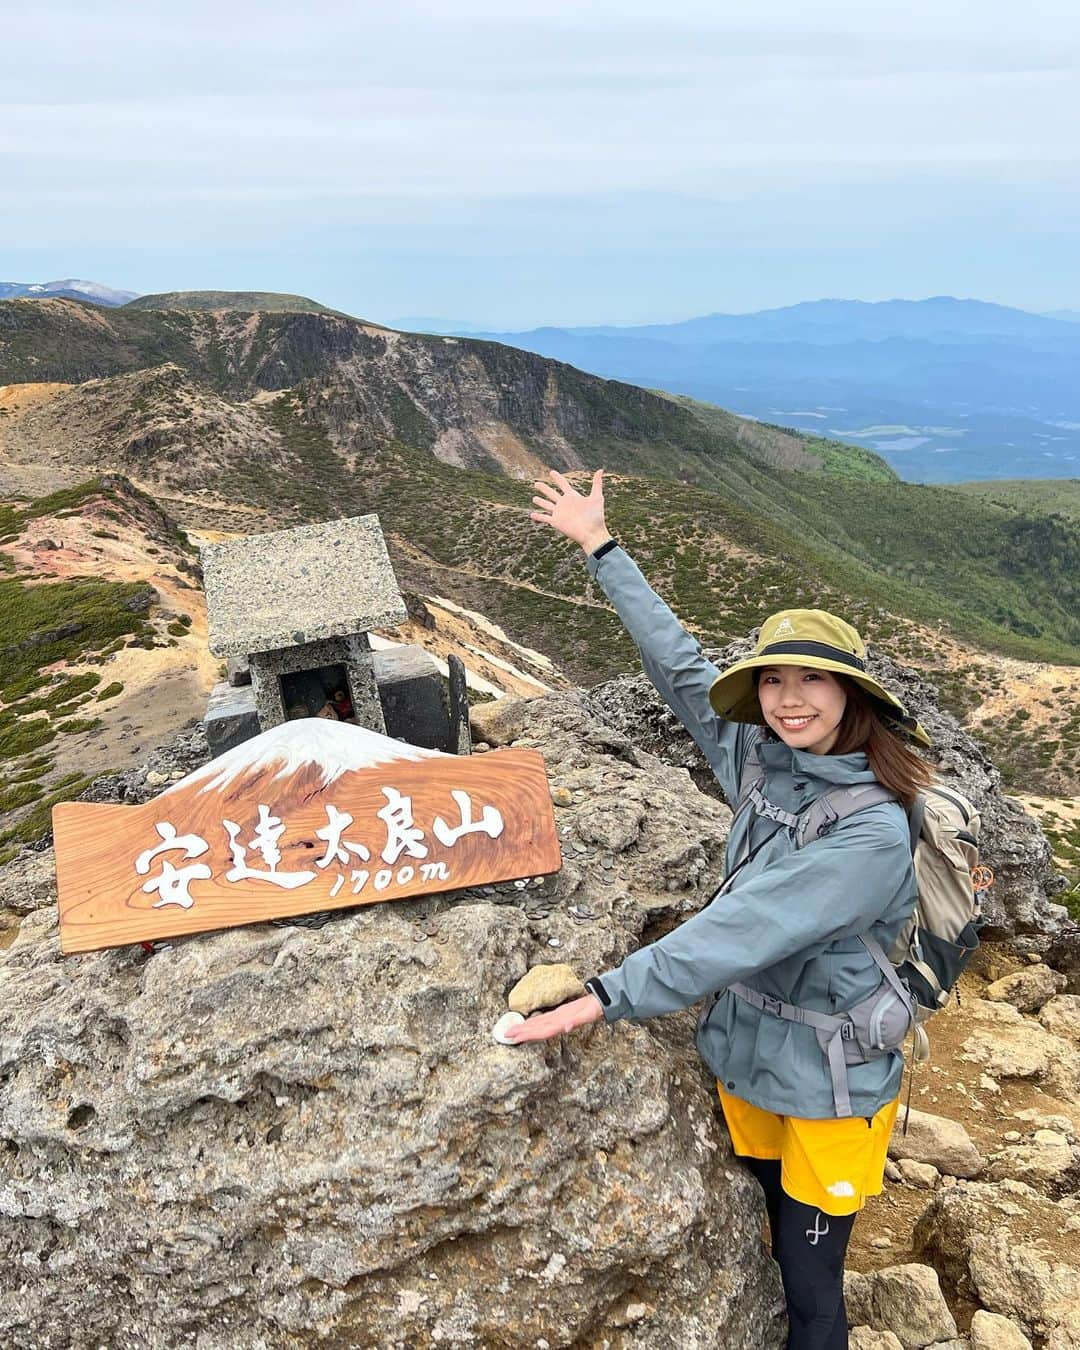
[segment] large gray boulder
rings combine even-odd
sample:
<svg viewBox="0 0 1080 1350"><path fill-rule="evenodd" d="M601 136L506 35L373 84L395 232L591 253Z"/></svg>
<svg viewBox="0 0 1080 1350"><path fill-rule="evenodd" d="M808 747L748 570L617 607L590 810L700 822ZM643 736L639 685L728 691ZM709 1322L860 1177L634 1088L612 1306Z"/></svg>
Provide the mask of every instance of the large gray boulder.
<svg viewBox="0 0 1080 1350"><path fill-rule="evenodd" d="M881 1269L865 1274L848 1272L843 1280L849 1322L895 1335L905 1350L921 1350L936 1343L957 1337L957 1325L941 1291L937 1273L927 1265L911 1263Z"/></svg>
<svg viewBox="0 0 1080 1350"><path fill-rule="evenodd" d="M1017 1322L1029 1338L1037 1338L1050 1350L1074 1350L1080 1343L1080 1269L1073 1212L1063 1203L1050 1200L1019 1181L994 1183L962 1182L952 1189L939 1190L916 1224L913 1240L914 1253L934 1264L948 1293L958 1300L970 1303Z"/></svg>
<svg viewBox="0 0 1080 1350"><path fill-rule="evenodd" d="M945 780L969 797L979 810L982 822L981 853L995 873L995 885L984 895L983 908L988 923L983 940L1007 938L1019 933L1050 934L1061 925L1061 912L1052 900L1063 881L1053 869L1050 846L1039 824L1002 792L1000 773L953 716L939 707L935 687L910 669L871 649L868 653L868 670L903 701L929 732L935 748L927 754ZM687 769L703 792L722 796L700 751L665 705L644 675L618 677L589 690L590 707L639 746L676 766ZM752 652L752 636L706 653L720 669Z"/></svg>
<svg viewBox="0 0 1080 1350"><path fill-rule="evenodd" d="M597 1026L557 1042L514 1048L494 1044L489 1031L527 968L557 959L584 975L600 970L707 898L719 875L728 810L589 713L580 697L565 694L529 703L517 739L543 746L563 806L555 809L567 863L556 878L337 912L321 924L280 922L175 941L150 953L138 947L65 958L59 952L48 852L0 870L0 906L13 912L14 941L0 956L0 1343L14 1347L196 1347L200 1350L270 1350L319 1344L418 1347L439 1343L502 1346L600 1344L777 1350L785 1338L779 1281L761 1243L762 1208L755 1184L732 1158L709 1081L694 1054L689 1013L641 1026Z"/></svg>
<svg viewBox="0 0 1080 1350"><path fill-rule="evenodd" d="M912 1108L899 1111L889 1143L889 1156L896 1160L907 1160L930 1166L948 1175L967 1178L977 1176L985 1166L985 1162L963 1125L950 1119Z"/></svg>

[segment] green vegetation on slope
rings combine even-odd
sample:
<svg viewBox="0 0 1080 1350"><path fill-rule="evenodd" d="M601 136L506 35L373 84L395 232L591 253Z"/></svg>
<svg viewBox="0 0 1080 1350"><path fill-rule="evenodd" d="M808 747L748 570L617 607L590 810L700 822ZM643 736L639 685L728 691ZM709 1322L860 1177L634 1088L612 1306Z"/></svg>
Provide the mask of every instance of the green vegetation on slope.
<svg viewBox="0 0 1080 1350"><path fill-rule="evenodd" d="M685 395L674 395L662 390L653 390L659 395L683 407L709 428L759 459L782 468L817 470L833 476L867 481L886 482L898 481L898 475L881 457L859 446L806 434L789 428L741 417L715 405L702 402Z"/></svg>
<svg viewBox="0 0 1080 1350"><path fill-rule="evenodd" d="M0 758L6 776L0 796L0 815L33 804L31 812L0 831L0 863L17 850L18 844L38 838L48 827L51 805L79 794L90 782L77 774L42 786L54 764L49 753L39 753L60 735L91 730L100 722L77 715L86 703L93 701L101 677L92 671L74 676L41 674L43 668L57 662L76 664L95 660L124 643L151 643L153 630L145 619L157 594L151 586L136 582L114 583L91 577L31 583L9 574L0 577ZM0 544L13 538L30 520L46 515L71 514L93 499L120 500L121 492L97 479L27 503L0 505ZM191 548L174 523L166 522L149 498L125 484L129 510L152 509L154 526L173 542ZM121 687L113 683L101 696L113 696Z"/></svg>
<svg viewBox="0 0 1080 1350"><path fill-rule="evenodd" d="M1080 651L1080 527L1065 519L1024 513L987 504L973 517L968 500L950 488L897 482L891 484L845 483L841 500L836 486L820 476L780 474L781 498L833 544L878 575L873 587L895 612L930 622L941 619L992 649L1023 658L1075 662Z"/></svg>
<svg viewBox="0 0 1080 1350"><path fill-rule="evenodd" d="M996 510L976 536L956 538L956 502L945 489L903 484L845 483L841 498L826 476L775 472L768 478L777 506L768 512L758 506L766 487L754 483L752 505L739 493L714 491L652 478L630 477L609 484L610 523L676 610L709 643L723 643L755 626L772 609L801 603L841 610L873 639L886 642L899 633L898 615L946 627L981 646L1027 659L1073 663L1080 659L1077 607L1070 602L1080 573L1078 533L1063 523ZM511 585L492 617L506 622L518 638L550 651L552 632L567 627L577 636L572 646L560 637L557 648L575 652L570 665L582 679L599 678L624 665L625 648L570 545L529 521L531 487L501 475L459 469L400 445L371 454L347 483L336 473L323 509L333 515L377 510L385 528L418 545L438 564L475 572L489 584Z"/></svg>
<svg viewBox="0 0 1080 1350"><path fill-rule="evenodd" d="M952 490L1003 508L1044 515L1060 515L1080 524L1080 478L1068 479L996 480L964 482L951 485Z"/></svg>
<svg viewBox="0 0 1080 1350"><path fill-rule="evenodd" d="M1035 811L1050 844L1055 861L1062 870L1067 880L1067 889L1054 897L1057 902L1065 905L1074 920L1080 921L1080 819L1076 818L1075 803L1069 800L1058 802L1044 802L1041 809Z"/></svg>

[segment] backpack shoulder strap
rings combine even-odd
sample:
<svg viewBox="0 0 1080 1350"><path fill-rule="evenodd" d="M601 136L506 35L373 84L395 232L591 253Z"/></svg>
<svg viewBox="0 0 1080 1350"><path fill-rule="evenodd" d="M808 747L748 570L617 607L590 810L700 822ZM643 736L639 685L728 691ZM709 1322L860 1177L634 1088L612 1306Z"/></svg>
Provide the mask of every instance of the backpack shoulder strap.
<svg viewBox="0 0 1080 1350"><path fill-rule="evenodd" d="M748 798L752 789L755 785L760 786L764 779L764 775L758 752L760 741L755 739L748 751L743 763L740 776L738 800L733 808L736 812L744 805Z"/></svg>
<svg viewBox="0 0 1080 1350"><path fill-rule="evenodd" d="M965 825L969 823L974 808L963 795L936 782L931 785L929 790L944 798L957 808L961 815ZM925 796L920 793L920 797L923 801L925 808Z"/></svg>
<svg viewBox="0 0 1080 1350"><path fill-rule="evenodd" d="M897 800L895 793L878 783L874 782L829 790L817 798L802 812L795 833L796 847L800 848L830 832L836 824L857 812L882 802Z"/></svg>
<svg viewBox="0 0 1080 1350"><path fill-rule="evenodd" d="M928 797L923 793L918 793L911 809L908 814L910 834L910 846L913 857L921 835Z"/></svg>

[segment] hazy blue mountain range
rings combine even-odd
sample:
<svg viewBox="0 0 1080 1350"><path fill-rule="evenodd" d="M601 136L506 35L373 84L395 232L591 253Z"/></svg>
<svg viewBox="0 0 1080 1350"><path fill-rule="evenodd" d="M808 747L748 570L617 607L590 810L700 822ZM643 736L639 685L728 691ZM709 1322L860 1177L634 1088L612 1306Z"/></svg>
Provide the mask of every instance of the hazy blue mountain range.
<svg viewBox="0 0 1080 1350"><path fill-rule="evenodd" d="M976 301L937 297L921 301L866 302L825 300L743 315L717 314L674 324L627 327L544 328L483 336L570 363L586 371L719 404L740 414L874 448L907 480L946 483L975 478L1076 477L1080 470L1080 330L1074 322Z"/></svg>
<svg viewBox="0 0 1080 1350"><path fill-rule="evenodd" d="M96 282L71 278L41 283L0 282L0 300L24 297L60 298L86 300L107 307L121 306L136 298L136 293L112 288Z"/></svg>

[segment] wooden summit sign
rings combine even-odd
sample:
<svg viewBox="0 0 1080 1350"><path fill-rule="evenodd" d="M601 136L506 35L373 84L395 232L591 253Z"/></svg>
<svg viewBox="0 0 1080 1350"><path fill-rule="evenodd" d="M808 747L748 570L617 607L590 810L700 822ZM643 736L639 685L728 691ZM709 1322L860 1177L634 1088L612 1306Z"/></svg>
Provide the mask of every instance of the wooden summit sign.
<svg viewBox="0 0 1080 1350"><path fill-rule="evenodd" d="M471 758L414 747L361 727L311 717L276 726L215 759L140 806L63 803L53 809L62 951L73 953L307 913L555 872L562 861L542 755L534 750L502 750Z"/></svg>

